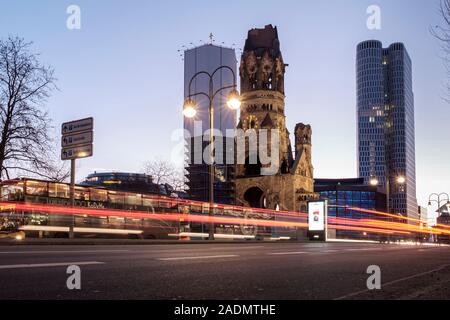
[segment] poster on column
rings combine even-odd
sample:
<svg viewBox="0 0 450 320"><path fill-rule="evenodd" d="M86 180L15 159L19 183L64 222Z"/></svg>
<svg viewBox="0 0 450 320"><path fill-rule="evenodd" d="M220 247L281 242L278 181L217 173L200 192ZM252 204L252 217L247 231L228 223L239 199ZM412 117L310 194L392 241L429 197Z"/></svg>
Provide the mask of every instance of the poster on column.
<svg viewBox="0 0 450 320"><path fill-rule="evenodd" d="M326 229L326 202L324 201L317 201L313 202L309 202L308 207L308 219L309 231L316 232L324 232Z"/></svg>

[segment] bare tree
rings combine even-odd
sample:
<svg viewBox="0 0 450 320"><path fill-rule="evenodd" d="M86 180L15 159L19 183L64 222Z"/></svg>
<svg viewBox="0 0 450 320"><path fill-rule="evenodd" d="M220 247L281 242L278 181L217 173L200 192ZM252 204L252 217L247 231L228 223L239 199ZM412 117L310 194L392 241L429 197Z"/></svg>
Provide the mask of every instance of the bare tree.
<svg viewBox="0 0 450 320"><path fill-rule="evenodd" d="M60 163L62 162L60 161L54 160L50 160L48 163L47 168L44 168L39 174L39 176L47 179L54 182L63 182L67 181L70 177L70 169L67 164L67 162Z"/></svg>
<svg viewBox="0 0 450 320"><path fill-rule="evenodd" d="M450 78L450 0L440 0L439 12L442 18L442 22L438 25L432 28L431 29L431 34L435 37L440 41L444 56L443 58L444 60L447 72L448 78ZM447 92L447 96L446 100L450 103L450 80L447 80L446 86Z"/></svg>
<svg viewBox="0 0 450 320"><path fill-rule="evenodd" d="M10 37L5 40L0 40L0 179L10 178L11 172L17 173L22 172L47 178L60 180L65 178L63 170L56 165L51 150L51 144L52 140L49 135L51 123L44 106L52 90L56 89L54 71L51 67L45 66L40 63L37 55L30 51L31 44L18 37Z"/></svg>
<svg viewBox="0 0 450 320"><path fill-rule="evenodd" d="M154 183L161 184L168 184L173 187L175 191L185 191L185 182L184 173L183 169L177 169L171 162L160 159L151 161L144 163L144 172L147 174L152 176Z"/></svg>

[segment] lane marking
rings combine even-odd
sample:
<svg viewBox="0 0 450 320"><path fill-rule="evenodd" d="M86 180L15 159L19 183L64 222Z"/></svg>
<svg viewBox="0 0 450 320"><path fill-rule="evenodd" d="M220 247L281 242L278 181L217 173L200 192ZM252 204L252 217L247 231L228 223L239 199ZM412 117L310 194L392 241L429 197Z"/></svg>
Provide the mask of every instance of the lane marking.
<svg viewBox="0 0 450 320"><path fill-rule="evenodd" d="M282 252L280 253L270 253L267 255L295 255L302 254L306 254L309 252Z"/></svg>
<svg viewBox="0 0 450 320"><path fill-rule="evenodd" d="M383 249L375 248L376 249L372 248L365 248L363 249L345 249L345 251L353 252L360 251L376 251L381 250Z"/></svg>
<svg viewBox="0 0 450 320"><path fill-rule="evenodd" d="M191 251L200 251L204 252L206 250L223 250L221 251L232 250L261 248L265 248L265 246L257 246L235 247L237 246L229 247L225 246L221 247L222 246L212 247L205 247L204 245L196 244L187 248L186 245L181 244L179 245L174 244L169 246L176 246L176 249L168 248L168 245L166 245L162 246L169 249L163 249L159 248L156 250L152 250L154 249L150 247L157 247L156 245L148 246L148 250L141 249L133 250L131 251L134 253L138 253L159 252L165 252L184 251L182 252Z"/></svg>
<svg viewBox="0 0 450 320"><path fill-rule="evenodd" d="M446 268L450 266L450 265L444 265L440 267L432 270L406 277L402 278L382 284L383 288L397 283L405 281L424 276L434 273L439 272ZM372 291L374 290L365 289L367 290L362 290L357 292L351 293L344 296L333 299L334 300L343 300L360 295L360 294L367 293Z"/></svg>
<svg viewBox="0 0 450 320"><path fill-rule="evenodd" d="M239 255L218 255L216 256L208 256L190 257L183 257L165 258L158 258L155 260L164 261L168 261L187 260L206 259L213 259L226 258L239 257Z"/></svg>
<svg viewBox="0 0 450 320"><path fill-rule="evenodd" d="M208 248L206 249L213 250L228 250L245 249L250 249L259 248L263 248L266 246L248 246L246 247L216 247Z"/></svg>
<svg viewBox="0 0 450 320"><path fill-rule="evenodd" d="M324 250L326 251L322 251L308 252L312 255L318 256L319 255L333 254L334 252L334 254L339 253L343 253L343 251L337 250Z"/></svg>
<svg viewBox="0 0 450 320"><path fill-rule="evenodd" d="M432 249L419 249L416 251L421 252L428 252Z"/></svg>
<svg viewBox="0 0 450 320"><path fill-rule="evenodd" d="M85 251L18 251L4 252L0 252L0 254L58 254L62 253L66 254L75 253L112 253L116 252L120 253L127 252L131 252L128 250L87 250Z"/></svg>
<svg viewBox="0 0 450 320"><path fill-rule="evenodd" d="M100 265L105 264L104 262L90 261L87 262L76 262L56 263L32 264L27 264L7 265L0 265L0 270L11 269L36 268L57 267L63 266L78 265L76 266L93 265Z"/></svg>

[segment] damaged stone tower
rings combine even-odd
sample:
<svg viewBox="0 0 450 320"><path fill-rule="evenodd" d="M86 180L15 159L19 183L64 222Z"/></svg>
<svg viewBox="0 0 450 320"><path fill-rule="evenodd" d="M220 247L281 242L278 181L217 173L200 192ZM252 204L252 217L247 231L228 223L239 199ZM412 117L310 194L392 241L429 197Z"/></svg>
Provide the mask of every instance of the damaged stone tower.
<svg viewBox="0 0 450 320"><path fill-rule="evenodd" d="M249 31L241 61L240 70L242 103L240 121L238 127L246 132L253 129L257 134L261 129L278 130L279 141L278 148L279 152L276 171L269 175L264 175L264 169L272 164L261 164L259 156L252 155L247 141L245 151L245 164L237 165L236 194L238 204L250 207L292 211L307 211L307 201L315 198L313 182L313 169L311 155L311 126L299 123L295 129L295 155L293 152L286 124L285 107L285 93L284 80L286 65L281 54L277 28L269 25L262 29L253 29ZM261 149L260 138L257 142L257 151ZM272 135L268 135L268 143L270 147Z"/></svg>

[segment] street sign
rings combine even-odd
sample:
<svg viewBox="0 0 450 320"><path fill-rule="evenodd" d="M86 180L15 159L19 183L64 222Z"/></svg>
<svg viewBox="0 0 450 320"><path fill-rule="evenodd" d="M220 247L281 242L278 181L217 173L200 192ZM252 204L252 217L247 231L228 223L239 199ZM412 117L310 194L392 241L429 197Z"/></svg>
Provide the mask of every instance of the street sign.
<svg viewBox="0 0 450 320"><path fill-rule="evenodd" d="M87 118L85 119L80 120L64 123L62 125L62 135L65 135L77 133L89 131L92 131L94 122L93 118Z"/></svg>
<svg viewBox="0 0 450 320"><path fill-rule="evenodd" d="M61 156L62 160L74 160L80 158L84 158L93 156L93 132L94 118L89 118L73 121L62 124L62 133L61 144L62 148Z"/></svg>
<svg viewBox="0 0 450 320"><path fill-rule="evenodd" d="M63 148L61 154L61 159L64 160L71 160L83 158L90 157L93 155L93 146L94 145L90 144L89 145L67 148Z"/></svg>
<svg viewBox="0 0 450 320"><path fill-rule="evenodd" d="M72 147L77 146L91 144L93 143L93 132L92 131L88 132L70 135L66 135L62 137L61 144L62 148Z"/></svg>

